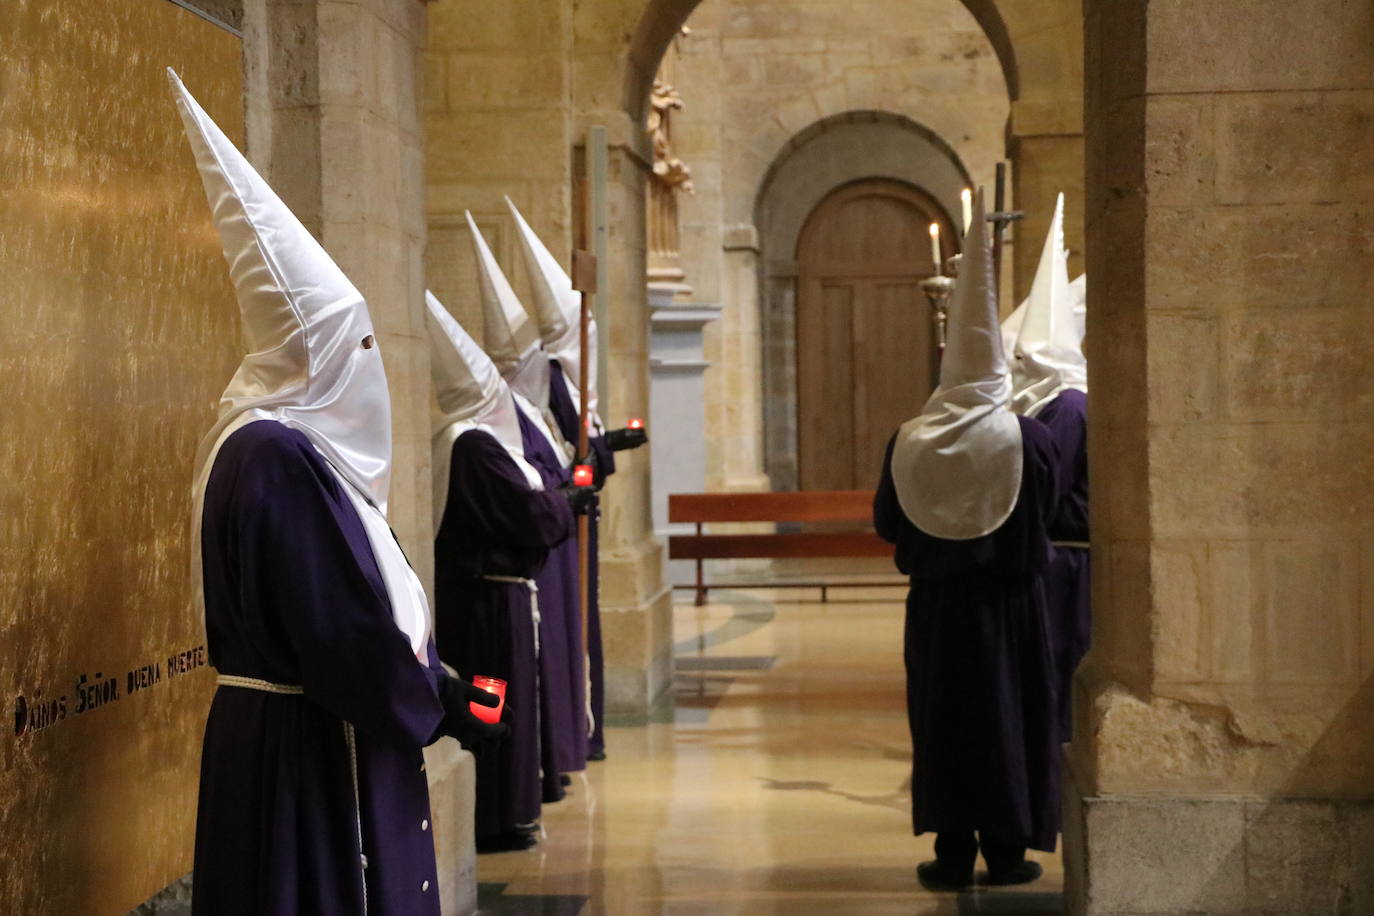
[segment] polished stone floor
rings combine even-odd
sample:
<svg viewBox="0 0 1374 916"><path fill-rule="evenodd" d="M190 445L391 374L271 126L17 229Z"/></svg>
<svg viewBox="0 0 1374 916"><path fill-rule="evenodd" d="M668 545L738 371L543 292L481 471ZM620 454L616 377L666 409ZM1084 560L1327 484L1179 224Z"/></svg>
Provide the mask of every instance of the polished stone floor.
<svg viewBox="0 0 1374 916"><path fill-rule="evenodd" d="M960 894L928 892L917 883L913 866L932 856L931 836L911 836L908 784L910 752L904 709L900 592L835 593L827 605L797 599L805 593L781 593L778 603L722 590L706 608L679 605L676 611L677 698L658 723L608 730L609 759L576 776L566 800L545 808L542 843L531 851L479 857L480 905L483 914L878 914L1059 914L1062 870L1058 856L1031 854L1044 864L1045 878L1018 890L980 888Z"/></svg>

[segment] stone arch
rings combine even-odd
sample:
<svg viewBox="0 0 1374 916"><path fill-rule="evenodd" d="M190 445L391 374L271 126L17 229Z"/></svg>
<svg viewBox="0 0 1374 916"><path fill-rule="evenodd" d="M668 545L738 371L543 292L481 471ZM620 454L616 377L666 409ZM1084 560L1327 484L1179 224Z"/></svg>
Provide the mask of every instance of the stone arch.
<svg viewBox="0 0 1374 916"><path fill-rule="evenodd" d="M787 140L759 183L754 201L753 223L758 229L760 272L760 324L763 397L764 469L774 489L797 488L796 371L796 245L804 223L824 199L841 187L873 178L889 179L922 190L938 202L950 224L957 224L960 212L959 191L970 182L969 170L950 144L932 130L903 115L886 111L850 111L819 120Z"/></svg>
<svg viewBox="0 0 1374 916"><path fill-rule="evenodd" d="M701 0L645 0L641 7L630 39L623 95L623 106L636 124L642 121L653 76L669 44ZM991 44L1000 63L1010 99L1019 99L1021 80L1011 33L996 3L992 0L959 0L972 14Z"/></svg>

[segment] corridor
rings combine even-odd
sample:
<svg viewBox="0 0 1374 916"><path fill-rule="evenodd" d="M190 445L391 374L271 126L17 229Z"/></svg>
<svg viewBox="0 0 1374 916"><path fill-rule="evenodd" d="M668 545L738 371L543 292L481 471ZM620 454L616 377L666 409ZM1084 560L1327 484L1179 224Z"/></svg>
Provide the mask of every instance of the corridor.
<svg viewBox="0 0 1374 916"><path fill-rule="evenodd" d="M608 734L609 758L576 778L565 801L544 808L544 837L531 851L483 856L478 859L479 905L483 914L874 914L1059 914L1062 871L1059 857L1030 853L1044 865L1045 877L1024 889L982 889L963 894L926 892L916 881L914 865L932 857L931 836L911 837L907 786L910 747L905 718L901 653L902 613L898 589L835 590L829 604L798 600L807 591L782 592L777 603L725 590L706 608L679 603L676 613L677 706L648 728L613 728Z"/></svg>

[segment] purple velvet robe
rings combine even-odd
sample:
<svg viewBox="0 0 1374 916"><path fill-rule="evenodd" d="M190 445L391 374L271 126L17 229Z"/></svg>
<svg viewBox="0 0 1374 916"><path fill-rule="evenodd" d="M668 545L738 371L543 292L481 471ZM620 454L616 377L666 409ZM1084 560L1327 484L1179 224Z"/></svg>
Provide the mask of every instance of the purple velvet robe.
<svg viewBox="0 0 1374 916"><path fill-rule="evenodd" d="M301 696L222 685L214 696L205 731L195 845L193 912L199 916L255 914L363 914L407 914L440 913L423 746L432 741L444 713L437 694L438 658L421 665L393 620L389 599L360 518L327 463L304 435L273 420L249 423L226 438L214 462L204 500L201 544L209 655L218 672L304 688ZM351 752L345 722L354 728Z"/></svg>
<svg viewBox="0 0 1374 916"><path fill-rule="evenodd" d="M1036 417L1050 430L1059 451L1058 476L1059 500L1048 531L1056 546L1046 584L1051 610L1051 630L1055 656L1060 672L1060 721L1062 740L1067 742L1072 738L1071 687L1073 675L1091 644L1091 587L1089 550L1065 542L1086 543L1089 539L1086 393L1067 389L1042 408Z"/></svg>
<svg viewBox="0 0 1374 916"><path fill-rule="evenodd" d="M1057 504L1056 451L1048 431L1036 420L1019 417L1025 460L1020 495L1011 516L994 533L962 542L933 537L917 529L900 509L891 472L892 443L888 447L874 506L876 532L895 545L895 565L910 578L905 630L908 712L914 756L911 786L914 833L981 831L1006 842L1053 852L1059 827L1059 762L1057 716L1057 671L1053 659L1044 577L1052 553L1047 526Z"/></svg>
<svg viewBox="0 0 1374 916"><path fill-rule="evenodd" d="M554 547L537 581L541 611L541 727L546 801L563 795L559 774L585 769L587 754L587 696L578 584L578 551L575 537L570 537ZM522 412L519 418L526 460L539 471L547 491L555 491L569 484L571 471L561 464L550 442Z"/></svg>
<svg viewBox="0 0 1374 916"><path fill-rule="evenodd" d="M488 575L534 579L544 567L551 546L570 537L572 514L564 494L534 490L501 444L486 431L468 430L457 437L452 450L447 504L435 541L436 584L435 607L436 640L440 657L467 679L481 674L507 680L506 718L512 734L496 748L477 755L475 831L479 838L494 837L539 819L541 799L538 670L531 593L525 585L482 578Z"/></svg>
<svg viewBox="0 0 1374 916"><path fill-rule="evenodd" d="M588 537L588 584L587 646L593 727L588 749L591 756L604 753L604 661L601 638L599 604L599 499L589 512ZM550 408L565 439L575 445L578 441L579 414L569 390L560 364L551 359ZM606 444L603 435L589 436L589 447L596 457L596 486L602 486L606 478L615 471L614 454Z"/></svg>

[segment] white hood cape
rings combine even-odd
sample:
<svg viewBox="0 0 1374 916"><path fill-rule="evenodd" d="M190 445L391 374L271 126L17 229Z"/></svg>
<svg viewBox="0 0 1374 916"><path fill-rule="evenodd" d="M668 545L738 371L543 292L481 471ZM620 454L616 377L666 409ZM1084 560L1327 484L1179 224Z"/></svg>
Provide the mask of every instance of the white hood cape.
<svg viewBox="0 0 1374 916"><path fill-rule="evenodd" d="M534 313L547 355L559 362L575 406L581 410L581 397L579 393L581 296L572 286L572 281L556 259L530 227L508 196L506 202L516 224L532 293ZM597 347L598 333L595 318L589 317L588 342L588 410L594 431L602 427L597 413Z"/></svg>
<svg viewBox="0 0 1374 916"><path fill-rule="evenodd" d="M1011 379L1002 347L992 270L992 255L981 189L975 201L973 220L965 240L958 281L949 305L947 345L940 367L939 384L918 416L904 424L897 433L892 460L892 473L900 506L915 526L929 535L950 540L966 540L992 533L1011 515L1019 495L1023 466L1022 438L1018 418L1010 411Z"/></svg>
<svg viewBox="0 0 1374 916"><path fill-rule="evenodd" d="M1063 219L1064 197L1060 194L1016 338L1012 374L1014 392L1011 406L1019 414L1034 416L1059 393L1071 388L1087 392L1086 360L1083 355L1075 307L1077 298L1071 288L1067 267L1067 253L1063 241Z"/></svg>
<svg viewBox="0 0 1374 916"><path fill-rule="evenodd" d="M474 247L484 319L486 352L514 393L523 410L526 405L534 406L536 412L530 415L552 447L564 467L571 465L571 450L557 432L557 426L549 406L550 365L533 320L518 298L472 217L468 211L466 217Z"/></svg>
<svg viewBox="0 0 1374 916"><path fill-rule="evenodd" d="M512 392L492 361L431 292L426 291L426 319L430 343L432 375L438 407L433 416L432 458L434 527L438 532L446 505L453 443L467 430L480 429L489 433L503 446L534 490L543 490L542 476L525 459L516 403Z"/></svg>
<svg viewBox="0 0 1374 916"><path fill-rule="evenodd" d="M425 593L394 537L385 517L391 469L391 414L387 382L368 309L361 294L193 98L170 68L169 79L199 170L238 299L248 352L221 397L218 418L197 449L193 482L193 584L197 609L203 617L204 601L199 545L205 490L219 447L232 432L254 420L273 419L304 434L329 464L360 516L387 590L393 617L419 660L426 661L431 618Z"/></svg>

